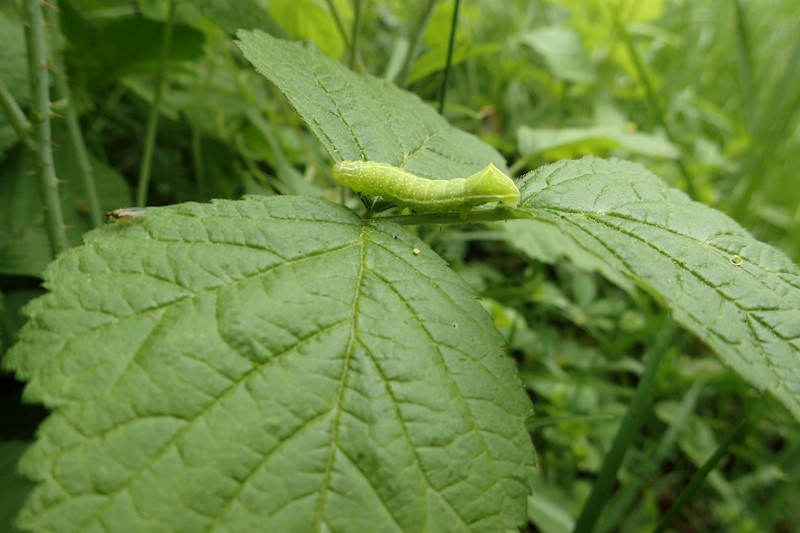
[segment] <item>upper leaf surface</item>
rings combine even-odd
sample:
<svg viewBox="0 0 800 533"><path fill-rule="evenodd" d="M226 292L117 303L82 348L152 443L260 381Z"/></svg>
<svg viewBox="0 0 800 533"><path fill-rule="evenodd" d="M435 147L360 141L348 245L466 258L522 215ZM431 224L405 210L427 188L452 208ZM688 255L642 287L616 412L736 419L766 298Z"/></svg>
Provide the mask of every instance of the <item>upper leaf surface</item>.
<svg viewBox="0 0 800 533"><path fill-rule="evenodd" d="M501 353L502 340L469 288L430 249L400 227L377 221L365 222L342 206L296 197L254 198L151 209L148 215L89 233L84 246L65 251L45 272L50 293L27 306L30 320L5 362L29 383L25 395L57 409L48 419L22 465L26 473L41 482L23 510L21 526L42 531L159 531L503 531L523 521L533 457L523 420L531 409L511 361Z"/></svg>
<svg viewBox="0 0 800 533"><path fill-rule="evenodd" d="M417 175L435 179L465 178L492 163L504 172L508 173L504 159L498 152L472 135L449 125L445 119L414 95L384 81L354 73L316 51L303 48L300 44L279 40L257 30L238 32L238 44L247 59L251 61L259 72L275 83L335 160L364 160L388 163Z"/></svg>
<svg viewBox="0 0 800 533"><path fill-rule="evenodd" d="M657 177L639 165L622 161L586 158L576 161L564 161L544 167L527 175L521 188L521 209L535 217L558 227L565 236L653 293L671 309L675 319L699 336L731 367L760 390L770 390L800 420L800 269L780 251L758 241L723 213L691 200L683 193L666 185Z"/></svg>

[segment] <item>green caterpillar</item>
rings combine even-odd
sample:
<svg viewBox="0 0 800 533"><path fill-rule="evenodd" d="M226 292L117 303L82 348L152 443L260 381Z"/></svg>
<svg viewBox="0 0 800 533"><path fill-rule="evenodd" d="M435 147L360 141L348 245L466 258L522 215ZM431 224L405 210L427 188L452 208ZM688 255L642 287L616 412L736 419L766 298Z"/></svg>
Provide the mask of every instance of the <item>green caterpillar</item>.
<svg viewBox="0 0 800 533"><path fill-rule="evenodd" d="M401 207L408 207L418 212L469 211L472 207L491 202L504 202L515 208L519 201L519 191L513 181L490 163L485 169L468 177L449 180L433 180L416 176L389 164L363 161L342 161L335 165L332 172L334 179L340 183L362 193L381 196L395 202Z"/></svg>

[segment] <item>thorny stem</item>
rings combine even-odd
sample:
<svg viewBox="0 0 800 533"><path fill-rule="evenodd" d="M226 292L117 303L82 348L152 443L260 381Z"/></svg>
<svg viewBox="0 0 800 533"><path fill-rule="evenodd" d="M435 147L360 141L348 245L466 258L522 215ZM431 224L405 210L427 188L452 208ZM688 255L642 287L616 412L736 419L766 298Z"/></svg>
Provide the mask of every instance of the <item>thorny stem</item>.
<svg viewBox="0 0 800 533"><path fill-rule="evenodd" d="M52 8L51 15L48 20L51 26L51 34L54 38L51 56L51 63L54 73L55 90L58 99L66 102L64 113L69 135L76 158L83 183L84 194L88 204L90 218L93 226L98 227L103 224L103 213L101 209L92 167L81 129L75 104L67 79L66 71L63 62L59 43L60 35L59 14L57 6L57 0L50 0Z"/></svg>
<svg viewBox="0 0 800 533"><path fill-rule="evenodd" d="M41 0L26 0L24 4L25 32L27 48L28 70L32 94L31 111L32 133L37 179L44 208L45 222L53 256L67 248L68 244L58 189L58 182L53 161L50 114L49 77L47 62L47 48Z"/></svg>

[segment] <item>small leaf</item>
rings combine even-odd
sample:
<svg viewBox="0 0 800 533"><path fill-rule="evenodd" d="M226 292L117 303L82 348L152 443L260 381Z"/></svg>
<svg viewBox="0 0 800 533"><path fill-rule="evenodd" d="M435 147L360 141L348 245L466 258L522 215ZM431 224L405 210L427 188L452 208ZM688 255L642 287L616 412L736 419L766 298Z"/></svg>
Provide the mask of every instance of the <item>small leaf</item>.
<svg viewBox="0 0 800 533"><path fill-rule="evenodd" d="M266 8L256 0L239 0L232 2L225 0L193 0L191 2L198 11L216 25L228 33L233 34L240 28L250 29L257 28L267 31L274 35L284 35L283 30L269 14Z"/></svg>
<svg viewBox="0 0 800 533"><path fill-rule="evenodd" d="M557 159L566 152L567 157L576 154L584 155L606 153L600 150L618 149L634 154L667 159L677 159L680 155L678 148L668 141L650 134L638 132L627 132L622 129L609 126L596 126L580 128L538 129L521 126L517 133L520 153L524 156L528 157L544 153L548 158Z"/></svg>
<svg viewBox="0 0 800 533"><path fill-rule="evenodd" d="M758 241L723 213L691 200L682 192L668 187L657 177L639 165L622 161L586 158L576 161L562 161L527 174L521 187L521 210L558 228L564 236L646 289L669 307L675 319L707 343L719 357L760 391L769 390L800 420L800 269L780 251Z"/></svg>
<svg viewBox="0 0 800 533"><path fill-rule="evenodd" d="M220 531L503 531L523 522L533 462L532 445L523 424L531 409L512 361L502 353L502 339L478 303L474 292L427 246L400 227L382 221L364 221L342 206L298 197L252 197L244 200L150 208L147 215L89 233L85 245L63 253L45 272L50 293L27 306L30 319L4 363L28 382L25 397L55 408L23 462L24 472L40 482L21 514L21 526L39 531L143 530Z"/></svg>
<svg viewBox="0 0 800 533"><path fill-rule="evenodd" d="M410 84L423 78L433 73L443 70L446 66L449 47L449 43L445 43L428 51L419 57L412 68L406 81ZM481 44L458 47L454 50L451 59L451 66L457 65L467 60L493 54L497 54L501 52L501 47L497 44L491 43L489 44Z"/></svg>
<svg viewBox="0 0 800 533"><path fill-rule="evenodd" d="M592 83L596 81L596 76L594 66L584 48L579 34L572 28L552 26L539 28L525 32L520 35L520 41L529 46L542 55L549 69L554 76L562 80L581 83Z"/></svg>
<svg viewBox="0 0 800 533"><path fill-rule="evenodd" d="M293 38L313 41L316 46L327 55L333 58L339 58L345 50L345 44L331 13L313 0L294 0L290 2L269 2L269 12L273 19Z"/></svg>
<svg viewBox="0 0 800 533"><path fill-rule="evenodd" d="M238 44L246 58L251 61L259 72L276 84L335 160L363 160L387 163L416 175L432 179L446 179L465 178L492 163L508 175L504 158L495 150L472 135L449 125L445 119L414 95L384 81L354 73L316 51L305 49L301 45L280 40L257 30L238 32Z"/></svg>

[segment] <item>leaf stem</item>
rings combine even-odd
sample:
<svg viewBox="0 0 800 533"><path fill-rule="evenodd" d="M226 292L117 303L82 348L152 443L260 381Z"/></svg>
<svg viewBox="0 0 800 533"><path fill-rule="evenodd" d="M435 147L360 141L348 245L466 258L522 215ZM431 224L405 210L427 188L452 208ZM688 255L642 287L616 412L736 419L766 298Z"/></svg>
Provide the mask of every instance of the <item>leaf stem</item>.
<svg viewBox="0 0 800 533"><path fill-rule="evenodd" d="M654 529L654 533L658 533L664 530L686 502L690 498L694 495L711 471L723 457L727 452L729 447L743 435L746 425L748 419L742 419L731 429L711 456L694 475L689 483L667 512L663 515L661 519Z"/></svg>
<svg viewBox="0 0 800 533"><path fill-rule="evenodd" d="M31 126L26 117L13 96L8 89L2 78L0 78L0 105L3 109L8 120L21 142L29 149L33 151L35 146L30 135L31 130Z"/></svg>
<svg viewBox="0 0 800 533"><path fill-rule="evenodd" d="M58 182L53 159L50 114L49 77L47 62L47 49L41 0L25 0L24 11L26 20L25 31L27 48L28 70L32 95L31 110L32 136L37 178L44 209L45 221L52 252L54 256L68 247L65 227L58 189Z"/></svg>
<svg viewBox="0 0 800 533"><path fill-rule="evenodd" d="M82 133L74 100L71 94L61 52L61 39L59 15L57 0L50 0L52 15L48 18L53 38L53 44L51 52L51 64L54 75L55 92L58 99L66 102L64 113L69 135L82 180L83 190L88 206L90 219L94 228L103 225L104 218L97 191L93 170Z"/></svg>
<svg viewBox="0 0 800 533"><path fill-rule="evenodd" d="M165 83L165 73L169 55L175 18L175 0L170 0L168 15L161 45L161 54L156 74L153 99L148 120L142 164L140 170L136 202L139 207L144 207L147 202L147 197L151 174L152 160L160 113L160 104Z"/></svg>
<svg viewBox="0 0 800 533"><path fill-rule="evenodd" d="M653 112L654 118L663 130L670 141L681 148L681 153L685 152L684 145L673 132L667 123L666 116L643 64L629 34L620 21L618 11L611 16L615 28L631 58L641 83L645 90L646 98L650 107ZM684 163L682 156L675 161L679 170L685 181L687 194L693 198L697 198L697 193L695 179Z"/></svg>
<svg viewBox="0 0 800 533"><path fill-rule="evenodd" d="M433 9L439 0L429 0L424 8L418 23L413 30L410 41L411 45L408 50L399 78L399 87L405 87L410 73L411 67L419 52L426 29L432 15Z"/></svg>
<svg viewBox="0 0 800 533"><path fill-rule="evenodd" d="M336 25L347 47L352 49L350 42L350 38L346 30L340 13L335 4L334 0L326 0L328 7Z"/></svg>
<svg viewBox="0 0 800 533"><path fill-rule="evenodd" d="M528 213L508 207L501 206L493 209L472 211L465 214L457 213L430 213L422 214L381 216L371 217L374 220L388 221L402 225L422 225L429 224L433 225L452 224L464 224L490 222L518 219L528 219L533 217Z"/></svg>
<svg viewBox="0 0 800 533"><path fill-rule="evenodd" d="M352 40L349 49L349 68L353 71L358 55L358 45L360 32L360 28L363 14L362 0L354 0L354 8L355 14L352 29Z"/></svg>
<svg viewBox="0 0 800 533"><path fill-rule="evenodd" d="M208 191L205 176L205 172L202 154L202 139L198 128L195 124L190 126L191 136L191 149L192 161L195 174L195 178L197 185L197 193L200 200L204 201L208 200Z"/></svg>
<svg viewBox="0 0 800 533"><path fill-rule="evenodd" d="M454 8L449 39L448 50L446 62L440 95L439 112L441 115L443 112L446 94L449 74L451 68L453 51L458 19L458 15L460 6L460 0L455 0Z"/></svg>
<svg viewBox="0 0 800 533"><path fill-rule="evenodd" d="M630 405L621 423L611 447L605 457L601 470L589 496L573 528L574 532L589 532L593 530L606 503L626 452L630 447L647 410L647 405L659 364L670 346L676 331L676 324L671 320L666 318L647 357L644 371Z"/></svg>
<svg viewBox="0 0 800 533"><path fill-rule="evenodd" d="M797 89L800 84L800 76L797 69L792 67L800 62L800 38L796 35L781 78L772 88L771 98L765 100L773 103L768 116L759 117L759 127L752 133L759 142L752 151L754 155L750 157L740 174L741 179L733 190L732 197L732 215L740 221L745 221L750 217L748 211L751 199L758 187L765 185L765 176L770 159L784 137L787 130L791 125L800 107L800 93Z"/></svg>
<svg viewBox="0 0 800 533"><path fill-rule="evenodd" d="M743 11L742 0L731 0L734 8L735 24L735 30L734 35L737 46L737 54L740 85L742 96L742 102L750 131L754 132L757 122L753 87L752 72L752 65L748 35Z"/></svg>

